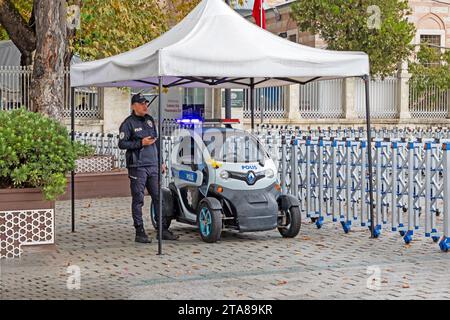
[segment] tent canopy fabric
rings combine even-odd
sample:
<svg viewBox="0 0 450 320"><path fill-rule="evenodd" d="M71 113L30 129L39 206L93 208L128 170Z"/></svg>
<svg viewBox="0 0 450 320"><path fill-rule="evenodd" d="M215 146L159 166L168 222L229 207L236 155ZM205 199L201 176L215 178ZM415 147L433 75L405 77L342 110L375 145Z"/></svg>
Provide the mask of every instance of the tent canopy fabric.
<svg viewBox="0 0 450 320"><path fill-rule="evenodd" d="M158 85L158 78L163 76L164 86L235 88L247 88L252 82L256 88L300 83L305 83L309 81L369 75L369 60L367 54L360 52L347 52L318 49L291 42L258 27L242 17L221 0L203 0L187 17L169 31L149 43L128 52L100 60L73 65L71 69L71 86L130 87L140 88Z"/></svg>

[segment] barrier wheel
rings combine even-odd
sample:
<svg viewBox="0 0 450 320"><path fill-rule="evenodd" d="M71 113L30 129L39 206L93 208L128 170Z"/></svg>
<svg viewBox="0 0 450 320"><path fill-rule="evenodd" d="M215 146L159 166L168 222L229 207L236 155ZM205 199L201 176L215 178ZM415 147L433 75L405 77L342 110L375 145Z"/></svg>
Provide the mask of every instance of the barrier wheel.
<svg viewBox="0 0 450 320"><path fill-rule="evenodd" d="M414 231L409 230L406 234L403 239L404 239L405 244L410 244L412 240L413 232Z"/></svg>
<svg viewBox="0 0 450 320"><path fill-rule="evenodd" d="M323 217L321 217L317 219L315 223L315 224L317 228L317 229L321 229L323 225Z"/></svg>
<svg viewBox="0 0 450 320"><path fill-rule="evenodd" d="M448 251L450 247L450 238L444 236L439 244L440 247L443 252L448 252Z"/></svg>
<svg viewBox="0 0 450 320"><path fill-rule="evenodd" d="M347 234L351 231L351 227L352 223L351 221L347 221L345 222L341 222L341 224L345 233Z"/></svg>

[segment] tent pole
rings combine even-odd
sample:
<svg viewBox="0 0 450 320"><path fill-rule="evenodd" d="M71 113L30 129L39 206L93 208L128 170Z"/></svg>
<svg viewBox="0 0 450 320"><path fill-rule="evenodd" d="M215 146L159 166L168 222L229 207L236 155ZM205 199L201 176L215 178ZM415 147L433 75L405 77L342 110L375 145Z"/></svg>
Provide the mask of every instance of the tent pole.
<svg viewBox="0 0 450 320"><path fill-rule="evenodd" d="M162 123L162 105L163 83L163 78L159 76L159 84L158 107L158 128L159 150L158 154L159 161L158 192L159 204L158 217L158 255L162 255L162 178L163 150L163 146Z"/></svg>
<svg viewBox="0 0 450 320"><path fill-rule="evenodd" d="M225 89L225 119L230 119L232 118L231 105L232 105L231 100L231 89ZM230 0L225 0L226 4L230 6Z"/></svg>
<svg viewBox="0 0 450 320"><path fill-rule="evenodd" d="M72 146L74 145L75 137L75 88L70 88L70 94L71 116L71 136ZM76 232L75 231L75 173L73 169L71 172L71 207L72 233Z"/></svg>
<svg viewBox="0 0 450 320"><path fill-rule="evenodd" d="M372 161L371 134L370 99L370 94L369 90L370 80L370 76L366 74L363 78L365 84L366 106L366 113L367 135L367 152L368 158L369 180L369 194L370 202L369 209L370 207L371 231L371 238L376 238L375 231L375 225L376 223L374 213L374 207L373 184L373 172Z"/></svg>
<svg viewBox="0 0 450 320"><path fill-rule="evenodd" d="M253 134L254 128L254 120L255 116L254 109L254 78L251 78L250 81L250 100L251 118L251 128Z"/></svg>

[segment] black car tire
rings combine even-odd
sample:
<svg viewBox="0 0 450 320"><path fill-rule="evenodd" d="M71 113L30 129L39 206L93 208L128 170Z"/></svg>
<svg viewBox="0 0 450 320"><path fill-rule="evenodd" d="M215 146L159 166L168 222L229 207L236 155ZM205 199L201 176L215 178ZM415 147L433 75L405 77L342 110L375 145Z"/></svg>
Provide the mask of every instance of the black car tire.
<svg viewBox="0 0 450 320"><path fill-rule="evenodd" d="M278 229L281 235L285 238L293 238L297 236L299 234L301 226L301 213L299 207L290 207L287 211L283 210L287 216L286 218L287 220L287 225L283 226L279 224Z"/></svg>

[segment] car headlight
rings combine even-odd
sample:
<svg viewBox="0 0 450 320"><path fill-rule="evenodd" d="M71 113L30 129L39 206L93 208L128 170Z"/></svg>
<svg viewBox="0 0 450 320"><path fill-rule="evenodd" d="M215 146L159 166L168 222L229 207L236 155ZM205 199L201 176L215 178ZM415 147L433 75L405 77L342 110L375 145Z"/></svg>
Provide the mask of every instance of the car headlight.
<svg viewBox="0 0 450 320"><path fill-rule="evenodd" d="M265 170L265 176L269 178L273 178L275 175L273 170L272 169L269 169Z"/></svg>
<svg viewBox="0 0 450 320"><path fill-rule="evenodd" d="M225 180L229 179L230 175L229 176L229 172L224 170L225 171L221 171L220 173L220 177Z"/></svg>

